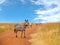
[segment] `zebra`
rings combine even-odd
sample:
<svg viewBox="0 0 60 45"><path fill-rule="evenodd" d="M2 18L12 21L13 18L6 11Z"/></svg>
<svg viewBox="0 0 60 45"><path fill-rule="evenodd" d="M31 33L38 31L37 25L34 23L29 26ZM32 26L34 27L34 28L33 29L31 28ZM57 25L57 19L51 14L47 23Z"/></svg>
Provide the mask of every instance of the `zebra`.
<svg viewBox="0 0 60 45"><path fill-rule="evenodd" d="M24 35L24 39L26 36L25 32L26 34L26 27L31 26L32 26L30 22L29 24L28 18L27 21L25 18L25 22L21 24L16 24L14 27L14 31L16 34L16 38L17 36L17 32L20 31L21 31L21 38L23 33Z"/></svg>

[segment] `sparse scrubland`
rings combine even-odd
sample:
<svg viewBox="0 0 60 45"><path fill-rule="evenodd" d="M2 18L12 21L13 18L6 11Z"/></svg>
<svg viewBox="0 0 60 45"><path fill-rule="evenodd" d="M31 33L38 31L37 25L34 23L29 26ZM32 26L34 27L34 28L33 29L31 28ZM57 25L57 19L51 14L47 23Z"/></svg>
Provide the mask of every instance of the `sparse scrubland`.
<svg viewBox="0 0 60 45"><path fill-rule="evenodd" d="M36 25L36 24L33 23L33 27L35 25L35 26L39 26L39 28L36 28L38 29L34 32L36 33L31 34L32 39L30 40L29 40L32 44L30 45L60 45L60 23L53 23L41 24L37 25L39 24ZM8 30L13 30L14 29L14 25L16 24L13 23L0 23L0 33L1 33Z"/></svg>
<svg viewBox="0 0 60 45"><path fill-rule="evenodd" d="M32 44L33 45L60 45L60 23L46 23L48 24L43 24L38 28L40 29L36 29L38 30L33 34L31 34L32 39L30 40L29 40Z"/></svg>
<svg viewBox="0 0 60 45"><path fill-rule="evenodd" d="M14 24L15 23L0 23L0 33L1 33L8 30L13 30Z"/></svg>

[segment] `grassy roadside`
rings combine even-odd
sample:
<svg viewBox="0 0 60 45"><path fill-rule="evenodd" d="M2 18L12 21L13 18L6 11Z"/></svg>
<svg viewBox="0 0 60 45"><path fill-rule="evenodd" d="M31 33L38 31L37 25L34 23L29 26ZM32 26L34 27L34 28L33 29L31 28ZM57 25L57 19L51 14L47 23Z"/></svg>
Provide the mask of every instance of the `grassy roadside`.
<svg viewBox="0 0 60 45"><path fill-rule="evenodd" d="M37 32L31 35L32 37L33 38L29 41L33 44L31 45L60 45L60 23L50 23L46 24L42 24L40 28L36 31Z"/></svg>
<svg viewBox="0 0 60 45"><path fill-rule="evenodd" d="M13 26L14 28L14 23L0 23L0 33L4 32L8 30L13 30L14 29Z"/></svg>

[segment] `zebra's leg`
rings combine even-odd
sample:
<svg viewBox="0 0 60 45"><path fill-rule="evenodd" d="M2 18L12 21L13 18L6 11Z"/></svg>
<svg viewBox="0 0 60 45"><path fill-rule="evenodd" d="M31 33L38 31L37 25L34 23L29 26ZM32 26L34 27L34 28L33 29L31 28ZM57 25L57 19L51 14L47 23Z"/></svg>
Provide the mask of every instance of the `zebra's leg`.
<svg viewBox="0 0 60 45"><path fill-rule="evenodd" d="M17 37L17 31L16 33L16 39Z"/></svg>
<svg viewBox="0 0 60 45"><path fill-rule="evenodd" d="M22 30L21 33L21 37L22 39L23 32Z"/></svg>
<svg viewBox="0 0 60 45"><path fill-rule="evenodd" d="M24 29L24 38L26 38L25 31Z"/></svg>
<svg viewBox="0 0 60 45"><path fill-rule="evenodd" d="M17 36L17 30L15 28L14 31L16 34L16 38Z"/></svg>

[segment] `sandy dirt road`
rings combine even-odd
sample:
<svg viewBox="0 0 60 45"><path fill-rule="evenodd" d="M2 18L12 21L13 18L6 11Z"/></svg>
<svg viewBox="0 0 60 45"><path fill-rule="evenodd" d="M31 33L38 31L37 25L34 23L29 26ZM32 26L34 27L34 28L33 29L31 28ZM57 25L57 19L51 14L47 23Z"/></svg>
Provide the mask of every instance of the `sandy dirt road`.
<svg viewBox="0 0 60 45"><path fill-rule="evenodd" d="M31 44L28 40L32 39L31 38L30 34L34 33L34 31L38 29L39 26L35 26L37 25L30 27L32 28L27 28L26 33L26 38L24 38L22 37L21 39L20 34L22 32L18 32L18 37L16 39L15 34L12 30L9 30L5 32L4 31L1 35L0 33L0 45L31 45Z"/></svg>

